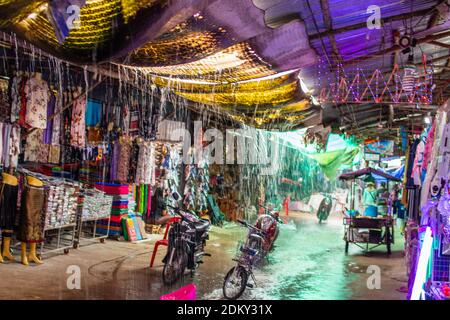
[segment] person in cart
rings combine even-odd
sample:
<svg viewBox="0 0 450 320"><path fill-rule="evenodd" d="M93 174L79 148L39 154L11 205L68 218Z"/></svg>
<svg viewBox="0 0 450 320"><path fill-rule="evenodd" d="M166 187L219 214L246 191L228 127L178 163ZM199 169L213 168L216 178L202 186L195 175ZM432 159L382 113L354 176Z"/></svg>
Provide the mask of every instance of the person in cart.
<svg viewBox="0 0 450 320"><path fill-rule="evenodd" d="M375 183L373 181L369 181L367 182L366 183L366 187L363 193L363 204L365 209L364 211L364 215L370 217L377 217L378 215L378 196L379 192L378 191L375 187Z"/></svg>

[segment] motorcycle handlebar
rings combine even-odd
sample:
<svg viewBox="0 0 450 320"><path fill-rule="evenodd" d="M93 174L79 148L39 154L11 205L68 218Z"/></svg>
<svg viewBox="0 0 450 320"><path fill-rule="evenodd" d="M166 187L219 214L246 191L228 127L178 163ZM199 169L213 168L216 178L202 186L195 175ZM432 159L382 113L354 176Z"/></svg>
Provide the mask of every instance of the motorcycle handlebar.
<svg viewBox="0 0 450 320"><path fill-rule="evenodd" d="M267 235L268 234L264 231L252 225L251 225L245 221L238 219L237 222L246 227L249 229L250 229L254 230L260 233L264 236L266 237Z"/></svg>
<svg viewBox="0 0 450 320"><path fill-rule="evenodd" d="M174 210L176 214L180 216L182 218L184 218L184 216L181 212L181 209L176 207L170 206L172 205L167 205L167 207L168 207L173 210Z"/></svg>
<svg viewBox="0 0 450 320"><path fill-rule="evenodd" d="M248 225L248 223L242 220L238 219L237 222L247 227Z"/></svg>

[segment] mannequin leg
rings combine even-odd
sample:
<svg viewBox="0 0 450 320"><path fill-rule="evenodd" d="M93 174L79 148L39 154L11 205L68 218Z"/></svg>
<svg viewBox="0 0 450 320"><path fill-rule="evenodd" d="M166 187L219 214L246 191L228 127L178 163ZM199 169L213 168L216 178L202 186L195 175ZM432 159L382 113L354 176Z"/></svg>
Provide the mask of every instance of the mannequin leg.
<svg viewBox="0 0 450 320"><path fill-rule="evenodd" d="M21 245L21 260L22 264L27 266L29 265L27 257L27 244L24 242L22 242Z"/></svg>
<svg viewBox="0 0 450 320"><path fill-rule="evenodd" d="M37 244L35 243L30 243L30 251L28 256L28 260L33 262L37 264L42 264L43 262L37 257L36 252Z"/></svg>
<svg viewBox="0 0 450 320"><path fill-rule="evenodd" d="M1 254L0 255L0 263L3 263L3 258ZM1 249L2 242L1 240L0 243L0 247Z"/></svg>
<svg viewBox="0 0 450 320"><path fill-rule="evenodd" d="M14 255L13 257L10 252L11 237L4 237L3 240L3 249L2 256L10 261L15 261Z"/></svg>

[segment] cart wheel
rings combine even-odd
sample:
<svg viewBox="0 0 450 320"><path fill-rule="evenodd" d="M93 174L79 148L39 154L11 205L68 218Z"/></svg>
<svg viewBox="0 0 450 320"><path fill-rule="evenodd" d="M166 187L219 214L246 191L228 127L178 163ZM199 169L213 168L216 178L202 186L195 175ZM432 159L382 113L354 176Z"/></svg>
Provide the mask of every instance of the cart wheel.
<svg viewBox="0 0 450 320"><path fill-rule="evenodd" d="M78 249L79 245L78 241L77 243L76 241L73 245L74 250L75 249Z"/></svg>
<svg viewBox="0 0 450 320"><path fill-rule="evenodd" d="M345 246L345 253L348 254L349 247L349 243L350 242L346 241Z"/></svg>
<svg viewBox="0 0 450 320"><path fill-rule="evenodd" d="M70 250L68 249L64 249L64 254L67 254L65 255L69 254Z"/></svg>
<svg viewBox="0 0 450 320"><path fill-rule="evenodd" d="M103 237L101 240L100 238L100 243L103 243L101 244L105 243L105 239Z"/></svg>

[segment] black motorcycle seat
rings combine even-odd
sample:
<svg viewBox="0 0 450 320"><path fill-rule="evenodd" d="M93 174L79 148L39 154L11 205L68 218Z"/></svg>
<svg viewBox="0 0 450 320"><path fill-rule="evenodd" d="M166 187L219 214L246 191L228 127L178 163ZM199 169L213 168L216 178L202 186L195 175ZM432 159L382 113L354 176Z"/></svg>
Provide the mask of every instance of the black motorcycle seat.
<svg viewBox="0 0 450 320"><path fill-rule="evenodd" d="M206 231L209 227L210 226L210 222L207 220L202 219L193 223L193 225L195 228L197 232L202 232Z"/></svg>

